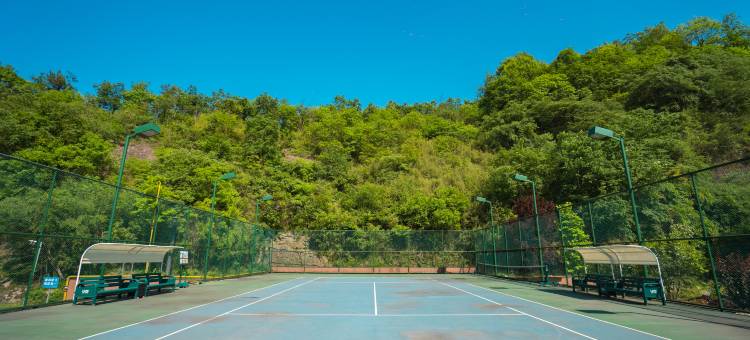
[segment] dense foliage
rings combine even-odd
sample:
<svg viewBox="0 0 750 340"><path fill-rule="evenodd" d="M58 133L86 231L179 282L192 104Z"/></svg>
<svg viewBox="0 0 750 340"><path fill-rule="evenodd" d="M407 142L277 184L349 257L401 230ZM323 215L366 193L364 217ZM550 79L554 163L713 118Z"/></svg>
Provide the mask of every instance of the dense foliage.
<svg viewBox="0 0 750 340"><path fill-rule="evenodd" d="M124 135L136 125L152 120L162 126L162 135L133 141L127 161L126 185L153 194L159 181L163 184L162 195L199 207L209 207L211 181L227 171L238 172L238 178L220 187L217 207L227 215L253 220L256 199L267 193L275 197L264 209L262 221L277 229L467 229L486 222L486 207L475 204L471 198L479 194L495 202L497 220L505 220L528 211L528 189L511 182L508 175L518 170L536 180L541 198L549 202L572 201L624 189L621 160L616 144L592 141L584 132L592 125L603 125L625 136L636 184L746 155L750 149L750 29L731 14L719 21L701 17L672 29L660 24L581 54L569 48L563 51L549 64L523 52L505 60L485 82L477 101L448 100L442 103L396 104L362 107L358 101L337 96L331 104L318 107L296 106L265 94L251 100L220 91L207 96L196 89L165 85L155 94L145 82L130 85L103 80L89 96L75 90L75 77L56 70L25 80L8 65L0 67L0 151L114 183Z"/></svg>

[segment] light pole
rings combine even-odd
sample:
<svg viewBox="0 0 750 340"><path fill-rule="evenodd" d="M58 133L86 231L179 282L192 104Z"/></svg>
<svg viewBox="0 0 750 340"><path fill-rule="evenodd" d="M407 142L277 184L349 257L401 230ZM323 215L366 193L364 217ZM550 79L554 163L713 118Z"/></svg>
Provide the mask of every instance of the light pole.
<svg viewBox="0 0 750 340"><path fill-rule="evenodd" d="M540 267L540 271L542 276L542 280L544 280L544 267L541 241L539 219L537 207L537 200L536 195L535 182L528 179L528 177L520 174L516 174L512 177L515 181L522 182L531 183L532 188L533 202L534 218L535 222L536 232L538 247L538 255Z"/></svg>
<svg viewBox="0 0 750 340"><path fill-rule="evenodd" d="M630 198L631 207L633 215L633 220L636 228L636 232L639 244L642 244L643 242L639 220L635 198L634 192L632 184L632 180L628 162L627 155L624 143L624 138L620 136L615 136L613 131L599 126L595 126L588 130L588 134L591 138L599 140L608 139L606 138L618 140L622 156L627 186Z"/></svg>
<svg viewBox="0 0 750 340"><path fill-rule="evenodd" d="M215 199L218 182L221 180L230 180L236 177L236 174L233 172L229 172L224 174L217 179L212 182L211 210L211 220L209 226L207 240L207 245L205 254L204 267L204 272L203 279L206 280L207 276L208 261L211 243L212 231L215 221Z"/></svg>
<svg viewBox="0 0 750 340"><path fill-rule="evenodd" d="M497 268L496 239L493 213L493 209L492 202L483 197L477 196L476 201L484 204L488 204L489 208L490 220L490 227L492 232L493 258L493 266L495 275L497 275Z"/></svg>
<svg viewBox="0 0 750 340"><path fill-rule="evenodd" d="M126 135L117 179L115 191L112 203L111 212L108 224L108 241L112 241L112 229L115 217L117 204L119 199L119 194L121 190L122 181L126 158L130 139L137 136L150 137L160 133L160 127L153 123L147 123L142 125L135 127L132 133Z"/></svg>
<svg viewBox="0 0 750 340"><path fill-rule="evenodd" d="M273 199L272 195L268 194L266 194L258 200L256 200L255 222L256 227L257 226L259 225L260 211L260 203L263 202Z"/></svg>

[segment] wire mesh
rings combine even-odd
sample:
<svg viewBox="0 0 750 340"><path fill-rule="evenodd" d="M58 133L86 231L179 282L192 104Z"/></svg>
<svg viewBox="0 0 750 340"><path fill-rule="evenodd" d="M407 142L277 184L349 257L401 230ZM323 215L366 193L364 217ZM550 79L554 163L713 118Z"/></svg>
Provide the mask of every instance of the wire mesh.
<svg viewBox="0 0 750 340"><path fill-rule="evenodd" d="M469 271L474 263L475 234L471 231L443 230L400 230L314 230L279 233L274 240L273 245L272 263L274 268L283 271L305 271L315 268L327 268L331 271L352 270L356 268L377 268L381 271L399 271L408 272L432 269L436 271L445 270Z"/></svg>
<svg viewBox="0 0 750 340"><path fill-rule="evenodd" d="M738 160L635 187L634 198L638 223L635 218L629 192L614 193L598 197L573 205L558 205L556 215L544 214L539 216L542 256L543 263L551 278L565 284L573 274L592 273L619 276L657 276L656 268L625 266L621 269L604 265L584 265L577 253L566 250L575 247L614 244L641 244L652 249L659 257L668 300L733 310L750 311L750 213L750 157ZM494 251L486 229L477 230L475 237L477 272L520 279L525 273L514 273L512 269L517 266L527 272L539 264L533 216L498 225L497 266L486 255Z"/></svg>
<svg viewBox="0 0 750 340"><path fill-rule="evenodd" d="M187 265L180 266L177 254L158 264L83 266L82 273L91 275L156 270L175 275L179 274L196 277L218 278L270 271L269 250L273 235L268 229L216 214L216 224L211 226L211 213L188 206L181 202L155 197L125 188L121 189L116 208L112 215L112 203L116 187L107 183L0 154L0 309L16 308L63 301L63 292L69 277L76 275L79 258L87 247L98 242L117 242L181 246L191 254ZM50 290L41 288L41 279L47 275L60 277L60 287ZM108 227L111 215L113 220L111 232ZM212 244L207 243L210 228Z"/></svg>

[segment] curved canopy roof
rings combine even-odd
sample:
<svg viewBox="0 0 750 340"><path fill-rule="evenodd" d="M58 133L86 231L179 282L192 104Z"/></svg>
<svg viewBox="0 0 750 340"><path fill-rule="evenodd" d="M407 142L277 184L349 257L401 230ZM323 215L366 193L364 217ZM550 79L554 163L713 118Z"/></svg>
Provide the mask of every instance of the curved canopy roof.
<svg viewBox="0 0 750 340"><path fill-rule="evenodd" d="M178 246L162 246L138 244L108 243L97 243L86 249L82 255L81 260L81 264L121 263L140 263L151 262L156 263L163 262L166 253L174 249L183 248Z"/></svg>
<svg viewBox="0 0 750 340"><path fill-rule="evenodd" d="M659 265L657 256L647 247L636 245L606 245L608 246L586 247L570 248L570 250L576 251L583 257L584 263L601 264L612 264L617 265L621 264L628 265Z"/></svg>

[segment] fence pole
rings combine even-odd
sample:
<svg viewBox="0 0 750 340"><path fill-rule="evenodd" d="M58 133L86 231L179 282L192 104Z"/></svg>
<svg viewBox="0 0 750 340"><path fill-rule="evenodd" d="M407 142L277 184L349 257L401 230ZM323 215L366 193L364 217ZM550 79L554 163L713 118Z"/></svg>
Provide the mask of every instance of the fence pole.
<svg viewBox="0 0 750 340"><path fill-rule="evenodd" d="M587 202L588 209L589 223L591 227L591 231L593 246L596 246L597 243L596 238L595 228L593 216L593 211L591 201Z"/></svg>
<svg viewBox="0 0 750 340"><path fill-rule="evenodd" d="M212 187L211 213L209 226L208 230L206 251L205 252L203 280L205 281L207 278L207 273L209 262L209 254L211 245L212 231L215 221L215 196L217 188L217 181L214 181Z"/></svg>
<svg viewBox="0 0 750 340"><path fill-rule="evenodd" d="M485 233L484 229L481 229L480 232L481 239L480 244L481 258L480 256L481 262L477 264L482 264L482 274L486 274L485 271L485 263L486 259L485 248Z"/></svg>
<svg viewBox="0 0 750 340"><path fill-rule="evenodd" d="M519 241L519 245L518 249L521 249L520 256L521 261L519 265L523 266L525 262L525 247L523 247L523 243L521 227L521 221L519 216L518 221L518 225Z"/></svg>
<svg viewBox="0 0 750 340"><path fill-rule="evenodd" d="M497 260L496 239L497 235L495 227L493 222L493 225L491 226L492 234L493 257L493 261L494 275L497 276Z"/></svg>
<svg viewBox="0 0 750 340"><path fill-rule="evenodd" d="M591 227L592 245L596 246L597 242L596 239L595 226L594 222L592 205L591 201L587 201L588 213L589 219L589 223ZM599 264L595 264L596 272L599 273Z"/></svg>
<svg viewBox="0 0 750 340"><path fill-rule="evenodd" d="M505 251L506 265L506 271L508 275L510 274L509 259L508 243L507 230L508 225L506 222L503 226L504 236Z"/></svg>
<svg viewBox="0 0 750 340"><path fill-rule="evenodd" d="M565 283L566 287L568 284L568 274L566 256L566 249L565 238L564 234L562 230L562 221L560 211L558 207L556 205L556 211L558 222L558 228L561 240L562 248L562 258L564 271Z"/></svg>
<svg viewBox="0 0 750 340"><path fill-rule="evenodd" d="M479 251L481 247L479 243L479 236L478 238L476 232L481 232L480 230L476 230L474 234L474 274L478 273L479 269Z"/></svg>
<svg viewBox="0 0 750 340"><path fill-rule="evenodd" d="M268 261L268 272L272 272L272 262L273 248L273 244L275 236L276 235L269 235L271 236L270 241L268 248L269 256L268 255L269 260Z"/></svg>
<svg viewBox="0 0 750 340"><path fill-rule="evenodd" d="M39 225L39 231L35 246L35 253L32 268L24 295L23 303L23 307L26 307L28 303L29 294L33 284L33 280L38 264L41 251L42 241L44 237L44 230L46 226L52 201L52 194L56 185L57 175L57 170L54 170L48 192L47 199L43 211L43 215Z"/></svg>
<svg viewBox="0 0 750 340"><path fill-rule="evenodd" d="M692 189L696 207L699 213L700 221L704 240L706 244L706 248L709 258L711 266L712 277L713 281L719 304L720 311L724 311L724 307L723 300L721 294L717 276L715 260L713 254L710 240L709 240L704 218L704 214L701 203L699 198L694 174L691 174L690 177Z"/></svg>
<svg viewBox="0 0 750 340"><path fill-rule="evenodd" d="M538 250L538 257L540 268L540 273L543 281L545 276L544 268L543 253L541 237L540 231L539 216L537 208L537 203L535 183L534 181L531 181L533 198L534 219L536 230L536 234Z"/></svg>

